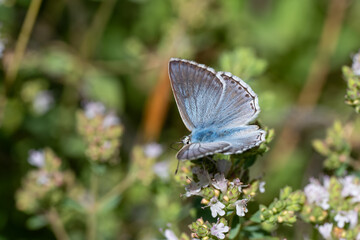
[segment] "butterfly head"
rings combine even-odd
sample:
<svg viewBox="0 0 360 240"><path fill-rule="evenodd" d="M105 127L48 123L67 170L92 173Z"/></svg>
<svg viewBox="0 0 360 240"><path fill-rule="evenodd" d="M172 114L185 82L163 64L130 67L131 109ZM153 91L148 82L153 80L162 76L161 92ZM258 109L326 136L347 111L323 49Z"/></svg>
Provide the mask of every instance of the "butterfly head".
<svg viewBox="0 0 360 240"><path fill-rule="evenodd" d="M190 138L190 136L186 136L180 141L185 145L190 144L191 143Z"/></svg>

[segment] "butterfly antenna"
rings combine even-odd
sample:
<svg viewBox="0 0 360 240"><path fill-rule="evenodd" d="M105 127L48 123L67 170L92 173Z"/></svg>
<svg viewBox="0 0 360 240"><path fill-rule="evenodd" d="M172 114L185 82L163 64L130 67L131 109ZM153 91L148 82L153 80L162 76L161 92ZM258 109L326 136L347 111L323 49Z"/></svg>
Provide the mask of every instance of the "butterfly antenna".
<svg viewBox="0 0 360 240"><path fill-rule="evenodd" d="M179 141L177 142L175 142L171 143L170 148L177 151L178 149L173 146L176 144L180 144L183 142Z"/></svg>
<svg viewBox="0 0 360 240"><path fill-rule="evenodd" d="M175 171L175 176L177 174L179 167L180 160L178 159L177 167Z"/></svg>

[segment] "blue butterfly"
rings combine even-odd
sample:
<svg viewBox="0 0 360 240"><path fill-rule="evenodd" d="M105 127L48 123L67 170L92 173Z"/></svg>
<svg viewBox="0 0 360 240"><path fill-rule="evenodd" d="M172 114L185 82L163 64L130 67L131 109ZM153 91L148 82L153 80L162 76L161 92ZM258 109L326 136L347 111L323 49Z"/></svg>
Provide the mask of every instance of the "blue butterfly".
<svg viewBox="0 0 360 240"><path fill-rule="evenodd" d="M185 137L182 141L184 145L177 154L178 160L192 160L217 153L228 154L237 154L259 145L265 140L265 131L261 129L256 125L247 125L258 116L260 109L257 96L247 84L239 78L227 72L216 72L211 68L195 62L181 59L172 58L169 63L169 73L171 85L181 117L185 125L191 134Z"/></svg>

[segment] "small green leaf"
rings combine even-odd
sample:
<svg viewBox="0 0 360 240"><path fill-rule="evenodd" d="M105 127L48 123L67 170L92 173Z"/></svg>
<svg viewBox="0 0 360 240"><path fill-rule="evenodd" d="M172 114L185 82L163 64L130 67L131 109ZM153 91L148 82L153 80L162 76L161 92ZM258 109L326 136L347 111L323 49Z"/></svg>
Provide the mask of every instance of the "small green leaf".
<svg viewBox="0 0 360 240"><path fill-rule="evenodd" d="M26 223L27 227L31 230L36 230L42 228L48 224L48 222L44 216L40 215L36 215L28 219Z"/></svg>
<svg viewBox="0 0 360 240"><path fill-rule="evenodd" d="M251 216L250 220L253 222L259 223L263 222L261 220L261 212L259 209L256 213Z"/></svg>

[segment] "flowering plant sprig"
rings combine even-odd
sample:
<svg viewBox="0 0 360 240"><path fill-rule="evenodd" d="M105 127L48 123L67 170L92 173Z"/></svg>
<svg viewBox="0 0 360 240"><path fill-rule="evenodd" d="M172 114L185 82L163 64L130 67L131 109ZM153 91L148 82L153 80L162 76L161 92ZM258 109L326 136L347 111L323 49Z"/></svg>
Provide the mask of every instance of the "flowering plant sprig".
<svg viewBox="0 0 360 240"><path fill-rule="evenodd" d="M77 121L78 131L85 141L87 145L86 153L89 158L93 161L98 162L103 162L111 160L115 160L113 158L118 152L120 144L120 140L119 138L122 134L123 128L118 117L112 112L106 112L106 108L102 103L96 102L92 102L85 104L84 110L79 110L77 116Z"/></svg>
<svg viewBox="0 0 360 240"><path fill-rule="evenodd" d="M261 221L266 223L269 225L265 228L271 229L275 228L278 223L280 223L291 226L297 221L296 213L300 211L305 201L305 196L302 191L298 190L293 192L291 187L286 187L281 190L280 194L279 199L276 199L267 207L263 205L260 205Z"/></svg>
<svg viewBox="0 0 360 240"><path fill-rule="evenodd" d="M63 171L61 168L61 160L49 149L42 150L31 150L29 153L28 163L37 168L30 171L24 179L23 178L22 186L17 192L16 196L17 206L19 209L28 213L38 213L50 206L58 204L63 197L67 189L73 184L74 178L73 174L69 171Z"/></svg>
<svg viewBox="0 0 360 240"><path fill-rule="evenodd" d="M302 218L306 221L314 224L324 239L360 239L360 224L358 223L360 203L360 177L353 175L349 175L342 178L325 176L323 179L322 184L319 180L311 179L309 184L305 187L304 191L306 199L302 212Z"/></svg>
<svg viewBox="0 0 360 240"><path fill-rule="evenodd" d="M342 170L342 172L338 172L338 174L344 174L344 172L348 167L352 160L351 155L350 157L351 151L351 146L345 138L344 133L344 128L339 121L336 121L332 127L328 129L326 137L323 141L318 139L313 141L313 146L317 152L326 157L326 158L323 164L326 170Z"/></svg>
<svg viewBox="0 0 360 240"><path fill-rule="evenodd" d="M213 156L211 160L206 161L198 160L192 162L188 161L181 165L176 180L185 186L185 192L182 196L188 198L194 196L201 197L202 208L210 210L211 216L218 221L211 223L200 218L189 225L192 239L224 239L228 236L236 237L245 233L240 231L241 222L244 226L254 224L260 224L250 220L251 216L247 216L249 211L247 205L251 201L260 193L265 191L265 182L258 180L249 181L248 176L249 167L254 163L257 156L261 155L268 150L267 144L270 142L273 136L273 130L269 130L265 143L255 149L252 149L243 154L239 155L225 156L220 154ZM167 239L179 239L173 234L171 238L167 236ZM241 178L246 179L247 183L242 182Z"/></svg>
<svg viewBox="0 0 360 240"><path fill-rule="evenodd" d="M344 76L347 83L347 91L345 97L345 103L353 107L354 108L356 113L360 113L360 52L356 54L355 54L353 58L353 60L352 67L344 66L342 70Z"/></svg>

